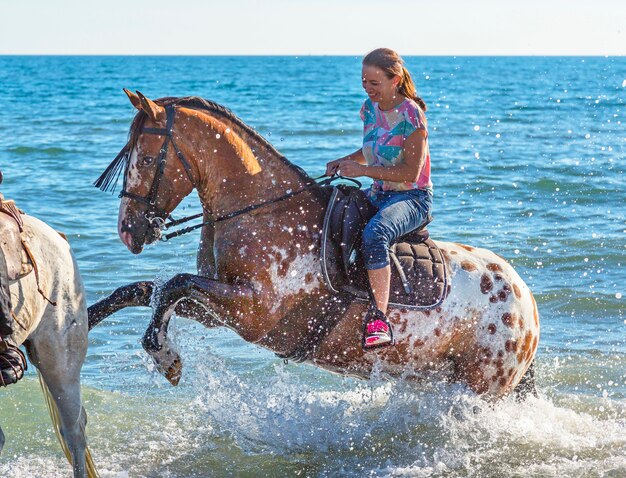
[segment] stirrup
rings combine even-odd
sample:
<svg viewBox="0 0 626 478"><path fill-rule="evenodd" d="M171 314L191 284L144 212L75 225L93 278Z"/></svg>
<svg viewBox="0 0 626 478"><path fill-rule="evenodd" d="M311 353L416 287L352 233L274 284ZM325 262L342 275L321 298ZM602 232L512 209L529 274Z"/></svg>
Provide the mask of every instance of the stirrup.
<svg viewBox="0 0 626 478"><path fill-rule="evenodd" d="M27 364L25 355L17 346L5 340L6 349L0 355L0 387L10 385L15 383L21 379L27 369Z"/></svg>
<svg viewBox="0 0 626 478"><path fill-rule="evenodd" d="M362 347L366 351L382 347L391 346L395 344L392 326L385 314L375 307L371 307L366 314L364 318L362 342Z"/></svg>

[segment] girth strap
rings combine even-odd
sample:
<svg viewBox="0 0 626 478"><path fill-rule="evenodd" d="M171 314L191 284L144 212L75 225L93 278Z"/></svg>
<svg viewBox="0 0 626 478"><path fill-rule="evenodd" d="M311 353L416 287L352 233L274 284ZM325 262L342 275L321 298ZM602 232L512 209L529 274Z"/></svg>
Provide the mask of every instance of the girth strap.
<svg viewBox="0 0 626 478"><path fill-rule="evenodd" d="M51 301L44 293L40 286L39 273L37 263L34 256L26 242L22 238L21 243L24 250L31 261L33 265L37 287L40 294L47 302L53 306L57 305L56 301Z"/></svg>

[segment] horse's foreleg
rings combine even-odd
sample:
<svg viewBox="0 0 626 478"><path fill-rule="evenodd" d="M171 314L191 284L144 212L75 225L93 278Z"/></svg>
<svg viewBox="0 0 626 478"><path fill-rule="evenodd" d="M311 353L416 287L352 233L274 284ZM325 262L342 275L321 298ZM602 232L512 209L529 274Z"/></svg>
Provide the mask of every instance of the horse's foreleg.
<svg viewBox="0 0 626 478"><path fill-rule="evenodd" d="M144 348L153 358L159 371L175 386L179 381L182 371L182 362L178 353L168 339L167 331L170 319L174 312L183 311L195 311L190 317L208 326L216 326L219 322L218 313L222 306L235 300L252 301L252 291L244 286L224 284L210 278L188 274L179 274L166 283L160 290L156 306L153 313L152 319L144 335L142 342Z"/></svg>
<svg viewBox="0 0 626 478"><path fill-rule="evenodd" d="M88 308L89 324L89 331L107 317L120 310L127 307L142 306L147 307L150 305L150 301L154 288L154 283L151 281L139 281L119 288L106 298L94 304Z"/></svg>

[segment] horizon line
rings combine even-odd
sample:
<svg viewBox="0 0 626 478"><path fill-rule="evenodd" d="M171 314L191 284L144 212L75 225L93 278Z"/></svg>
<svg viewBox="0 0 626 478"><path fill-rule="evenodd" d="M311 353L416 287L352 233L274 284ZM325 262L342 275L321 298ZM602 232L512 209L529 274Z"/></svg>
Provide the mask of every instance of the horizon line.
<svg viewBox="0 0 626 478"><path fill-rule="evenodd" d="M293 54L240 53L234 54L221 54L173 53L156 54L152 53L126 53L122 54L116 53L0 53L0 57L33 57L38 56L61 57L362 57L363 53L355 54L349 54L345 53L337 54L323 54L315 53ZM402 57L516 57L567 57L590 58L626 57L626 53L620 54L575 54L571 53L557 54L554 53L544 54L497 53L493 54L478 53L474 54L403 54Z"/></svg>

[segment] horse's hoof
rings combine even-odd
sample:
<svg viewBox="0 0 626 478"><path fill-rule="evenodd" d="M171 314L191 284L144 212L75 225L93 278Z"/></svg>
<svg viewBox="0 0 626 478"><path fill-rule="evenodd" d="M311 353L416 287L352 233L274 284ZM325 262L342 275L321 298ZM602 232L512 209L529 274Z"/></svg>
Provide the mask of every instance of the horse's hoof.
<svg viewBox="0 0 626 478"><path fill-rule="evenodd" d="M177 386L181 378L182 374L182 368L183 366L181 358L177 358L168 369L165 374L165 378L169 381L172 386Z"/></svg>
<svg viewBox="0 0 626 478"><path fill-rule="evenodd" d="M157 331L151 327L145 332L145 333L142 339L142 345L145 351L151 354L159 352L162 350L162 344L159 343L158 338Z"/></svg>

